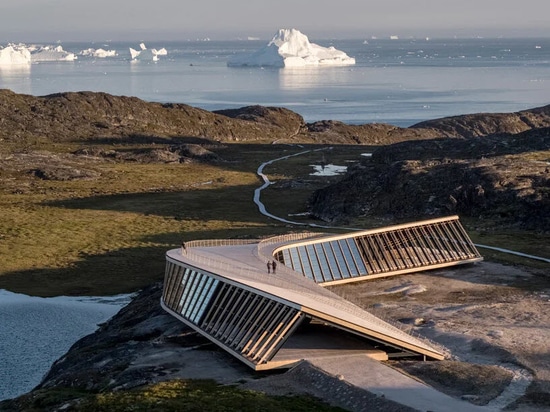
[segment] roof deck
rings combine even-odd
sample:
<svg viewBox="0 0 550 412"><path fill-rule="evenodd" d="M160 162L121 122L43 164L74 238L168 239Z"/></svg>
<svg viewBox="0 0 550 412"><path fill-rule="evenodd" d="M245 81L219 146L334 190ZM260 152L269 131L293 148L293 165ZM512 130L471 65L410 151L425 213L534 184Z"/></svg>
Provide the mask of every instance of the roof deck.
<svg viewBox="0 0 550 412"><path fill-rule="evenodd" d="M422 356L432 359L443 359L443 353L432 344L380 319L363 309L322 287L322 285L360 280L477 261L482 259L455 217L341 235L297 234L261 240L244 241L228 240L195 241L187 243L185 248L167 251L167 266L162 304L167 311L255 369L265 369L290 366L314 351L316 356L337 350L363 351L367 355L380 359L398 355ZM321 329L304 328L305 323L312 321L346 333L333 334L329 347L314 347ZM280 261L275 272L268 273L267 262ZM382 268L386 271L371 271L373 267ZM363 341L358 345L356 337Z"/></svg>

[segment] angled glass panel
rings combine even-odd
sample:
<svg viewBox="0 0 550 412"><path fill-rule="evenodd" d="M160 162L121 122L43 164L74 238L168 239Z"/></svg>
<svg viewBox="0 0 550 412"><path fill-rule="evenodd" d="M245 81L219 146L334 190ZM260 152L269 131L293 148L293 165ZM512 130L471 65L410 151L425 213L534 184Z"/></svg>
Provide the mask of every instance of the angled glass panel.
<svg viewBox="0 0 550 412"><path fill-rule="evenodd" d="M356 266L354 262L354 259L348 244L345 239L344 241L344 239L338 241L339 245L340 245L341 249L349 268L351 277L354 277L358 275L358 271Z"/></svg>
<svg viewBox="0 0 550 412"><path fill-rule="evenodd" d="M184 315L185 318L189 318L200 296L202 289L208 278L201 273L199 273L195 282L195 286L191 292L191 298L188 305Z"/></svg>
<svg viewBox="0 0 550 412"><path fill-rule="evenodd" d="M302 267L303 272L305 276L313 280L314 278L313 274L306 249L305 246L300 246L297 248L300 259L300 260Z"/></svg>
<svg viewBox="0 0 550 412"><path fill-rule="evenodd" d="M323 277L323 281L333 280L333 276L330 269L324 250L321 243L317 243L313 245L318 259L321 271L321 273Z"/></svg>
<svg viewBox="0 0 550 412"><path fill-rule="evenodd" d="M358 268L360 274L368 274L368 271L365 266L364 262L354 238L350 238L349 240L348 238L348 244L352 253L353 257L355 258L355 262Z"/></svg>
<svg viewBox="0 0 550 412"><path fill-rule="evenodd" d="M331 241L330 244L331 245L335 255L342 274L343 279L344 278L349 278L351 277L350 272L343 254L339 244L338 241Z"/></svg>
<svg viewBox="0 0 550 412"><path fill-rule="evenodd" d="M291 268L293 268L292 262L289 249L283 249L282 251L283 261L285 265Z"/></svg>
<svg viewBox="0 0 550 412"><path fill-rule="evenodd" d="M189 279L192 273L191 269L186 268L185 272L182 279L182 285L184 285L183 293L182 293L179 304L178 303L178 308L180 308L183 306L188 295L187 293L190 286L190 284Z"/></svg>
<svg viewBox="0 0 550 412"><path fill-rule="evenodd" d="M190 316L190 320L197 324L196 319L201 317L197 313L202 310L203 311L208 302L206 301L206 297L209 292L211 288L215 287L213 285L216 279L208 277L200 293L199 297L193 310Z"/></svg>
<svg viewBox="0 0 550 412"><path fill-rule="evenodd" d="M310 262L315 281L318 283L322 283L324 280L322 275L320 266L317 258L316 253L314 246L310 244L306 246L306 247L309 257Z"/></svg>
<svg viewBox="0 0 550 412"><path fill-rule="evenodd" d="M301 264L298 252L299 251L295 248L294 248L289 249L292 265L293 270L294 270L305 275L304 271Z"/></svg>
<svg viewBox="0 0 550 412"><path fill-rule="evenodd" d="M202 273L202 278L194 294L196 297L188 309L188 319L193 320L198 310L201 305L208 290L211 284L213 279L206 275Z"/></svg>
<svg viewBox="0 0 550 412"><path fill-rule="evenodd" d="M334 280L338 280L342 279L341 273L336 260L336 257L330 243L323 243L322 246L324 250L326 258L330 268L331 275Z"/></svg>
<svg viewBox="0 0 550 412"><path fill-rule="evenodd" d="M189 286L185 294L186 295L186 299L180 313L182 314L182 316L186 317L186 313L192 300L193 300L195 290L197 285L197 281L200 276L201 275L197 272L194 271L190 274L188 282Z"/></svg>

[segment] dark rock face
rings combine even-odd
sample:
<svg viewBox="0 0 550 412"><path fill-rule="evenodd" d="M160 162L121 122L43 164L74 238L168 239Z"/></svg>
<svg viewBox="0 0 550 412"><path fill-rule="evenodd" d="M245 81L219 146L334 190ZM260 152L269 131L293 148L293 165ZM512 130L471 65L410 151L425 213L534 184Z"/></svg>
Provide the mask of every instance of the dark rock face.
<svg viewBox="0 0 550 412"><path fill-rule="evenodd" d="M370 144L377 145L386 144L410 140L414 140L440 137L442 135L436 130L402 128L386 124L378 124L378 123L358 125L348 125L341 122L329 120L325 120L307 124L309 134L314 137L317 142L329 144L339 143L356 144Z"/></svg>
<svg viewBox="0 0 550 412"><path fill-rule="evenodd" d="M106 150L96 147L87 147L76 150L73 154L79 157L109 159L117 161L122 161L142 163L186 163L195 161L202 162L217 162L222 160L217 154L206 148L197 144L181 144L155 149L148 148L131 150L127 149L121 150Z"/></svg>
<svg viewBox="0 0 550 412"><path fill-rule="evenodd" d="M146 357L150 351L175 350L170 346L176 342L179 350L184 350L198 344L205 344L204 339L161 309L159 302L162 288L160 284L155 284L143 290L125 307L109 321L101 326L96 332L81 339L73 345L67 354L55 362L37 389L45 389L55 387L78 388L94 391L118 388L128 388L159 380L169 373L161 371L166 367L147 365L140 367L132 364L140 357Z"/></svg>
<svg viewBox="0 0 550 412"><path fill-rule="evenodd" d="M249 106L237 109L230 109L214 111L213 113L219 114L231 118L243 120L250 122L254 122L260 125L274 125L278 127L282 130L285 130L288 136L293 136L302 132L305 126L304 118L296 113L284 108L272 107L267 107L256 105L254 106Z"/></svg>
<svg viewBox="0 0 550 412"><path fill-rule="evenodd" d="M410 127L416 129L433 129L438 131L442 137L465 137L467 138L484 136L499 133L504 133L517 134L532 129L544 128L550 126L550 105L542 107L513 113L506 113L488 114L484 113L463 115L450 117L422 122Z"/></svg>
<svg viewBox="0 0 550 412"><path fill-rule="evenodd" d="M349 218L363 216L387 217L391 219L407 219L455 214L492 219L506 225L518 226L522 228L546 231L550 229L550 165L544 151L550 149L550 129L538 129L515 135L496 135L480 139L443 139L407 142L384 147L374 152L371 159L366 159L348 171L347 175L338 183L314 193L310 200L310 212L322 220L334 222L344 222Z"/></svg>
<svg viewBox="0 0 550 412"><path fill-rule="evenodd" d="M146 102L135 97L115 96L104 93L90 92L71 92L38 97L14 93L8 90L0 90L0 138L8 142L33 141L40 138L45 138L53 142L65 142L101 140L115 142L125 138L134 142L154 138L194 137L217 141L266 141L305 142L331 144L365 144L380 145L412 140L452 137L470 138L496 133L517 133L535 128L550 127L550 106L508 114L484 114L466 115L423 122L408 128L401 128L385 124L348 125L341 122L328 120L307 124L300 115L284 108L255 106L211 112L182 104L166 104Z"/></svg>
<svg viewBox="0 0 550 412"><path fill-rule="evenodd" d="M268 116L270 109L255 121L234 119L183 104L171 104L149 103L133 97L115 96L104 93L86 92L72 92L39 97L17 94L7 90L0 90L0 138L10 141L26 138L46 137L54 141L67 141L115 137L114 138L143 136L172 137L203 137L219 141L280 139L288 137L289 131L296 132L296 124L300 124L300 117L294 113L281 110L278 116Z"/></svg>

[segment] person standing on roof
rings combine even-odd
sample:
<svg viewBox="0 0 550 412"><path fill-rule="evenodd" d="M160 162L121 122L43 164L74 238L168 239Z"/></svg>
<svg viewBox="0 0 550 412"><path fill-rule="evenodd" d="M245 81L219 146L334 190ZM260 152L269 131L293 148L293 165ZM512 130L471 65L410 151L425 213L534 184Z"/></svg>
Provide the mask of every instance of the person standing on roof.
<svg viewBox="0 0 550 412"><path fill-rule="evenodd" d="M268 274L271 273L271 263L269 260L267 263L267 270Z"/></svg>

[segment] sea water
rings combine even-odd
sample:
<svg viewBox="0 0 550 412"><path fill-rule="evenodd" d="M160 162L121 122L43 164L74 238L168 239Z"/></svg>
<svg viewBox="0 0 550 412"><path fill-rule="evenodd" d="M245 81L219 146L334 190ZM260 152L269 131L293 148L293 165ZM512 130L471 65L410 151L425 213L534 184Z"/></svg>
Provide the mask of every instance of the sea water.
<svg viewBox="0 0 550 412"><path fill-rule="evenodd" d="M356 124L379 122L403 126L434 118L478 112L510 112L550 104L550 38L500 39L467 39L403 39L309 40L323 46L333 46L356 58L355 66L294 68L229 68L226 64L229 57L241 53L250 53L265 45L266 41L184 41L146 44L150 48L166 48L169 54L158 61L131 61L129 47L138 48L139 41L131 43L62 43L63 49L76 53L89 48L116 49L119 56L105 59L81 56L74 62L45 62L22 67L0 67L0 87L37 96L68 91L99 91L117 95L135 96L147 101L183 103L209 110L240 107L255 104L286 107L300 113L307 122L330 119ZM97 323L103 322L119 310L121 301L61 297L53 299L35 298L0 290L0 399L14 397L33 388L56 359L63 355L77 339L95 330Z"/></svg>
<svg viewBox="0 0 550 412"><path fill-rule="evenodd" d="M131 295L119 295L111 297L68 297L42 298L13 293L5 290L0 290L0 400L12 398L27 392L34 388L48 371L54 361L64 355L76 340L95 331L99 324L109 319L130 301Z"/></svg>
<svg viewBox="0 0 550 412"><path fill-rule="evenodd" d="M264 46L268 41L183 41L146 44L148 48L167 48L168 56L159 56L159 61L131 61L129 47L138 48L138 43L62 43L63 49L76 53L89 48L115 49L119 55L112 58L79 57L75 62L46 62L8 69L0 67L0 87L38 96L67 91L101 91L117 95L135 96L148 101L182 103L210 110L241 107L255 104L286 107L300 113L308 122L330 119L356 124L377 122L408 126L420 121L454 115L483 112L510 112L550 104L550 38L495 39L471 38L467 39L403 39L309 40L323 46L333 46L356 58L356 65L346 66L292 68L226 67L227 59L236 54L250 53Z"/></svg>

